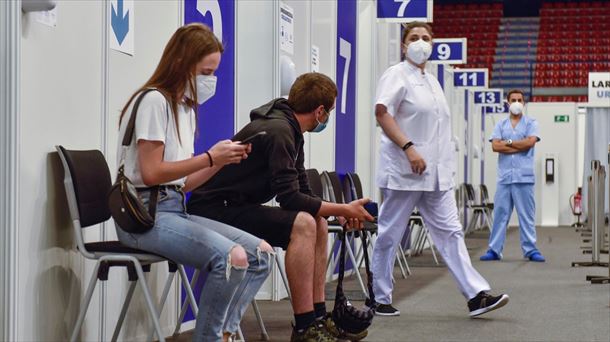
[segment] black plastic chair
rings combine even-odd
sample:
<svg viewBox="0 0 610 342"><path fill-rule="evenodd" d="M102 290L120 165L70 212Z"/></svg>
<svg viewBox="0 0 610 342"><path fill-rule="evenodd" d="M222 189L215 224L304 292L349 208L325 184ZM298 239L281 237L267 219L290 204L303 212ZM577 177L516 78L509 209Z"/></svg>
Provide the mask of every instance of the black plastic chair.
<svg viewBox="0 0 610 342"><path fill-rule="evenodd" d="M83 256L96 262L76 323L71 335L70 341L76 341L83 322L97 282L107 280L110 268L115 267L126 267L130 286L115 328L111 341L116 341L119 333L138 280L145 298L147 310L153 323L154 330L150 331L148 340L152 340L153 332L157 333L160 341L165 341L159 321L159 317L170 289L176 270L180 273L183 285L194 308L197 307L183 266L175 263L161 256L125 246L118 241L111 241L85 242L82 229L108 221L110 217L107 200L107 195L111 187L111 178L107 163L102 153L98 150L77 151L73 150L68 150L61 146L56 146L64 171L64 183L68 205L72 220L77 249ZM159 305L155 306L144 276L144 272L149 272L151 264L168 261L169 273Z"/></svg>
<svg viewBox="0 0 610 342"><path fill-rule="evenodd" d="M336 172L332 172L324 171L321 175L322 184L329 196L325 199L331 202L338 203L345 203L340 179ZM329 221L329 234L333 234L333 240L327 263L327 270L329 266L333 271L336 267L336 262L339 261L332 257L334 250L341 240L339 234L348 234L348 242L350 234L353 240L356 236L355 232L344 233L343 228L336 219ZM367 296L367 291L357 266L358 265L351 245L349 242L346 246L348 256L355 268L354 272L358 280L364 295Z"/></svg>

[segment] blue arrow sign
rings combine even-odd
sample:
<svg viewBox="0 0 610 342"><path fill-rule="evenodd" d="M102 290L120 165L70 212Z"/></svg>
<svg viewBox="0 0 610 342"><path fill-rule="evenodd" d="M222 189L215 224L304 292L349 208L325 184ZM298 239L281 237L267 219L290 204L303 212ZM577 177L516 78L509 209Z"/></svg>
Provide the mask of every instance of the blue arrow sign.
<svg viewBox="0 0 610 342"><path fill-rule="evenodd" d="M111 3L112 8L111 25L120 46L127 35L129 28L129 10L123 15L123 0L117 0L117 7L116 11L114 7Z"/></svg>

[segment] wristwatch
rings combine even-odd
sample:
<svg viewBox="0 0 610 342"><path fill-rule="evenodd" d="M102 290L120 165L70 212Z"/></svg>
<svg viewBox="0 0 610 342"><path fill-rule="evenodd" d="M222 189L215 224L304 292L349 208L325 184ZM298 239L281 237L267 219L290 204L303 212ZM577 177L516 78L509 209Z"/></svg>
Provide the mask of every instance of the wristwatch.
<svg viewBox="0 0 610 342"><path fill-rule="evenodd" d="M508 139L506 142L507 147L508 146L511 146L513 142L512 139Z"/></svg>

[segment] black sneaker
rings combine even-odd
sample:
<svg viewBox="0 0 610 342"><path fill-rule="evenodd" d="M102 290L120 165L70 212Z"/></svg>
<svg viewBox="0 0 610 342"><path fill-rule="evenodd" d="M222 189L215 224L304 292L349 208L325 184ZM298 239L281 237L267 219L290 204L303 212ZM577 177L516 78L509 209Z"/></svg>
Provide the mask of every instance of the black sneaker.
<svg viewBox="0 0 610 342"><path fill-rule="evenodd" d="M375 314L377 315L384 316L398 316L400 315L400 311L392 306L391 304L382 304L378 303L377 306Z"/></svg>
<svg viewBox="0 0 610 342"><path fill-rule="evenodd" d="M474 317L492 311L501 307L507 304L509 300L509 296L506 294L502 294L499 296L493 296L483 291L481 291L477 296L472 299L468 301L468 306L470 313L469 312L470 317Z"/></svg>
<svg viewBox="0 0 610 342"><path fill-rule="evenodd" d="M293 329L290 341L293 342L335 342L338 340L329 334L321 322L316 321L311 324L304 330L300 332L293 328Z"/></svg>

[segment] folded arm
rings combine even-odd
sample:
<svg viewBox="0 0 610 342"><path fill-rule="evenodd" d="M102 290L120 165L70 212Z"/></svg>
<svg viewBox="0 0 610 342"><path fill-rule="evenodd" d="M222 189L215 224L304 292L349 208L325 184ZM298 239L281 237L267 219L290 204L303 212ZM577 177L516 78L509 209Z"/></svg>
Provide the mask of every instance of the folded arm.
<svg viewBox="0 0 610 342"><path fill-rule="evenodd" d="M513 141L510 147L505 140L495 139L492 140L492 148L494 152L509 154L524 152L528 150L533 147L538 140L538 137L532 136L521 140Z"/></svg>

